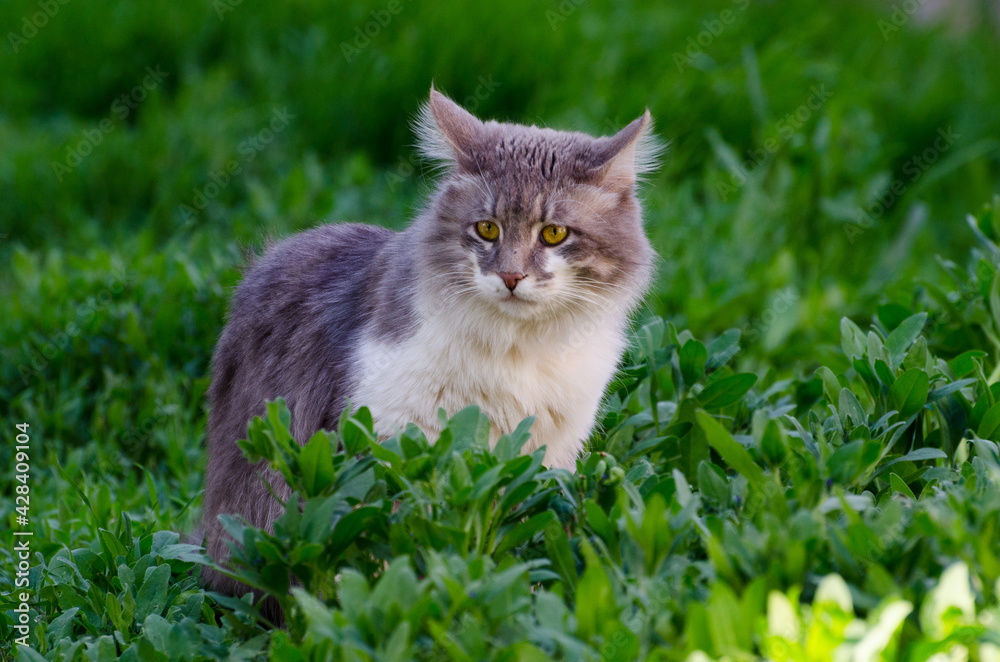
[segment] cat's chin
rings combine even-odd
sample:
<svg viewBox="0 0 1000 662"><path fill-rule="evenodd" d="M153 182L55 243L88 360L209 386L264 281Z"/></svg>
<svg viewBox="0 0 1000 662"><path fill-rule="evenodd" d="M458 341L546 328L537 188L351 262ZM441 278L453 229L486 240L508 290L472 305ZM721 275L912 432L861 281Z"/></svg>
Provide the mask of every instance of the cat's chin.
<svg viewBox="0 0 1000 662"><path fill-rule="evenodd" d="M492 300L493 306L505 315L520 320L534 320L544 316L546 307L537 301L518 296L500 296Z"/></svg>

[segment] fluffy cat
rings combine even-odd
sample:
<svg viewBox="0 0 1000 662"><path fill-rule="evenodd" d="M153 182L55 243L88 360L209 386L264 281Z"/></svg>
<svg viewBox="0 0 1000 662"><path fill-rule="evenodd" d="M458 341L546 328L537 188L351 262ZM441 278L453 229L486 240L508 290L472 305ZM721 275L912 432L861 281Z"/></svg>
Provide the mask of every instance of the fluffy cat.
<svg viewBox="0 0 1000 662"><path fill-rule="evenodd" d="M229 556L227 538L216 518L221 513L238 514L257 527L269 528L283 510L257 475L262 470L278 496L285 497L289 490L278 474L247 463L235 442L245 436L248 420L265 412L264 401L284 396L292 414L293 436L302 444L317 430L333 428L347 402L369 407L380 436L415 421L432 439L439 430L437 409L452 413L476 403L491 421L491 442L529 416L537 416L526 453L546 445L546 464L572 470L592 427L602 395L625 348L627 321L650 282L654 254L643 231L640 204L635 194L637 177L653 168L657 152L648 111L612 137L594 138L585 134L479 120L433 88L416 126L424 156L441 163L444 173L425 210L402 233L360 224L326 225L298 234L270 248L247 272L232 299L228 322L215 349L208 431L208 461L204 507L208 552L221 563ZM206 578L218 590L234 593L239 584L211 571Z"/></svg>

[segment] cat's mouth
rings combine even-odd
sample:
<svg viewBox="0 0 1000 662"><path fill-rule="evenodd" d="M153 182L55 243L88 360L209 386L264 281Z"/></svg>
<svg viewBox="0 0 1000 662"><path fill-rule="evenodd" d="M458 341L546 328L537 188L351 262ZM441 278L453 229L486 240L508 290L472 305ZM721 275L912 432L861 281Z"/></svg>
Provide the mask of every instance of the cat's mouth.
<svg viewBox="0 0 1000 662"><path fill-rule="evenodd" d="M533 319L539 314L540 310L537 301L519 295L515 293L510 293L494 299L494 305L499 312L504 315L514 319L526 320Z"/></svg>
<svg viewBox="0 0 1000 662"><path fill-rule="evenodd" d="M517 311L527 312L532 307L535 301L516 292L504 292L498 296L492 297L494 304L503 311L510 313Z"/></svg>

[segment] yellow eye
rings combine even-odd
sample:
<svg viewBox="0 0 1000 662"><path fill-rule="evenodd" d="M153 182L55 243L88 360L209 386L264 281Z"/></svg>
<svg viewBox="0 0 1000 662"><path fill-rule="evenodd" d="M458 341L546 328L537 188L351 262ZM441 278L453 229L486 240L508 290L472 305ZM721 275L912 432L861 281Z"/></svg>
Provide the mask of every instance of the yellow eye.
<svg viewBox="0 0 1000 662"><path fill-rule="evenodd" d="M489 241L493 241L497 239L500 233L499 228L496 224L489 221L481 221L476 224L476 230L481 237Z"/></svg>
<svg viewBox="0 0 1000 662"><path fill-rule="evenodd" d="M549 245L556 245L564 241L568 235L568 231L565 226L555 225L549 225L542 228L541 237L544 242Z"/></svg>

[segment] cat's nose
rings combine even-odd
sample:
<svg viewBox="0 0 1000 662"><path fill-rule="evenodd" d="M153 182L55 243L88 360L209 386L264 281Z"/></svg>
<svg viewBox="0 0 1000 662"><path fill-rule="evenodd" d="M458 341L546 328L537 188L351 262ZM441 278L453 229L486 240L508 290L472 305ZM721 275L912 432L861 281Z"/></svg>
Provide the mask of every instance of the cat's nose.
<svg viewBox="0 0 1000 662"><path fill-rule="evenodd" d="M498 275L504 282L507 288L512 292L513 292L519 282L525 278L526 274L513 273L509 272L499 272Z"/></svg>

